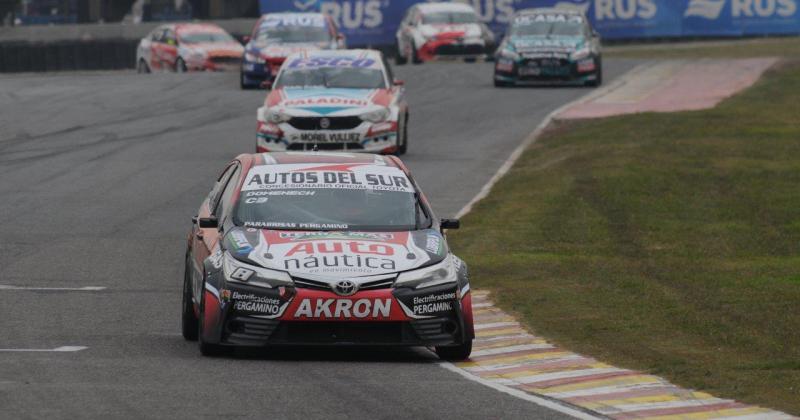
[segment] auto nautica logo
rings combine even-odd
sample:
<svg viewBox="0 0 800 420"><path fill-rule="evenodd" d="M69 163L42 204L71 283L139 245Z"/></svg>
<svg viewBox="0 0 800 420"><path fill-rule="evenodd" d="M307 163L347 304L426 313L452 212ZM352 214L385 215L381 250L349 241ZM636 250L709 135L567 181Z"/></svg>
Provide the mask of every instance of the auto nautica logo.
<svg viewBox="0 0 800 420"><path fill-rule="evenodd" d="M690 0L689 5L683 17L700 17L712 20L719 18L725 3L725 0Z"/></svg>
<svg viewBox="0 0 800 420"><path fill-rule="evenodd" d="M333 289L335 293L341 296L350 296L356 293L357 289L357 285L353 282L349 280L340 280L333 285Z"/></svg>

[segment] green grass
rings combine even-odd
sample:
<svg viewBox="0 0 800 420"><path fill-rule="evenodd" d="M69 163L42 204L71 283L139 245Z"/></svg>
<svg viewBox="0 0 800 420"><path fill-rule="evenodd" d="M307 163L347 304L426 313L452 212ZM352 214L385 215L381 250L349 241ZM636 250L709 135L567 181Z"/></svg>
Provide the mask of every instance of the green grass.
<svg viewBox="0 0 800 420"><path fill-rule="evenodd" d="M771 38L704 42L664 44L651 44L609 47L604 51L604 56L622 58L676 59L689 58L738 58L779 56L786 57L800 57L800 37L784 37L780 38Z"/></svg>
<svg viewBox="0 0 800 420"><path fill-rule="evenodd" d="M800 415L800 67L787 65L769 73L751 89L707 111L666 114L642 114L556 126L528 150L488 196L463 221L464 229L450 234L452 249L469 263L474 286L491 289L500 305L518 315L536 332L573 350L624 366L661 375L682 385Z"/></svg>

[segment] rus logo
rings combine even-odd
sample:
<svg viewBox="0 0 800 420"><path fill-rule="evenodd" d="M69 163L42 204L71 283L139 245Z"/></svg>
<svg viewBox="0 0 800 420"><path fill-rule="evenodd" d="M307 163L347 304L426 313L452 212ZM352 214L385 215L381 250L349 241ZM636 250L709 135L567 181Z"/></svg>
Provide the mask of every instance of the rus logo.
<svg viewBox="0 0 800 420"><path fill-rule="evenodd" d="M796 0L730 0L730 15L734 18L750 18L754 17L765 18L776 16L787 18L793 15L797 12L797 5ZM725 7L727 0L691 0L683 17L697 17L712 20L719 19Z"/></svg>

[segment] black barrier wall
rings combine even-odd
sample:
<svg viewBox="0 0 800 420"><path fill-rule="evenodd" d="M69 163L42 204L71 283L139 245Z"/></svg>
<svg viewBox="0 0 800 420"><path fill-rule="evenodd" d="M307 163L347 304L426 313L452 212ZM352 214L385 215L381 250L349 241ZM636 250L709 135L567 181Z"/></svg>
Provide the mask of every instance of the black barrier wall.
<svg viewBox="0 0 800 420"><path fill-rule="evenodd" d="M130 69L135 68L136 50L139 40L117 39L82 41L76 40L48 42L8 42L0 43L0 72L39 72L73 70L99 70Z"/></svg>

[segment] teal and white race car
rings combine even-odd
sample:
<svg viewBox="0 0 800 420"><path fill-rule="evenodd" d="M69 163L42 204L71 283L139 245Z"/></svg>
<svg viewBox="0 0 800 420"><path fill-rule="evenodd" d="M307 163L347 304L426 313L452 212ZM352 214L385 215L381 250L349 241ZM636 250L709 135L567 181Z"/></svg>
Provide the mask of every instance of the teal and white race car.
<svg viewBox="0 0 800 420"><path fill-rule="evenodd" d="M548 8L522 10L516 13L510 24L505 37L497 50L494 75L495 87L533 84L556 83L599 86L602 82L602 61L599 36L590 25L585 15L579 11Z"/></svg>

